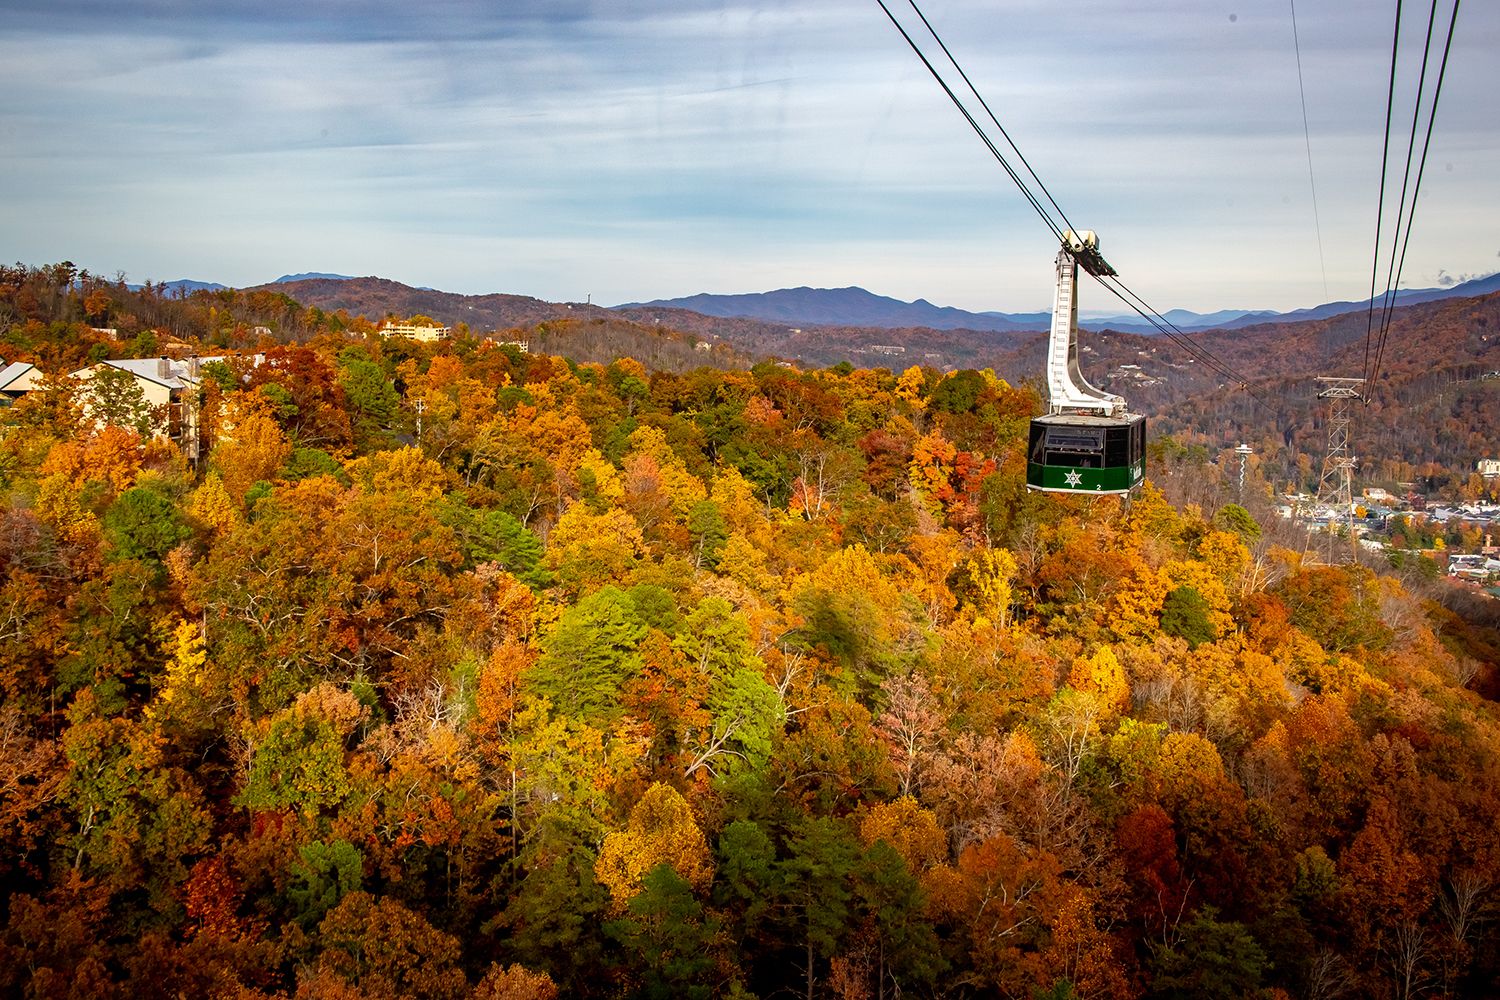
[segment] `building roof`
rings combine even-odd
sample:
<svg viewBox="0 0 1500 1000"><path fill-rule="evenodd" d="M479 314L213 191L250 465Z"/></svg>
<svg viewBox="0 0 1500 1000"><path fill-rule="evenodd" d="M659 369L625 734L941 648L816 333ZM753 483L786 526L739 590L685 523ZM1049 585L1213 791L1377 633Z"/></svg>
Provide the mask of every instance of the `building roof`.
<svg viewBox="0 0 1500 1000"><path fill-rule="evenodd" d="M168 360L166 365L167 375L161 374L160 358L142 358L140 359L122 359L105 361L104 364L126 371L140 378L160 384L172 389L180 389L197 382L196 378L189 378L187 363Z"/></svg>
<svg viewBox="0 0 1500 1000"><path fill-rule="evenodd" d="M139 378L173 389L180 389L201 383L201 375L192 374L189 360L164 359L153 357L109 360L100 363L126 371ZM197 358L199 365L226 360L236 356L207 356ZM161 360L166 360L166 375L161 374ZM91 366L73 374L79 375L97 366ZM254 355L254 361L258 364L262 356Z"/></svg>
<svg viewBox="0 0 1500 1000"><path fill-rule="evenodd" d="M35 365L21 362L14 362L0 369L0 391L4 391L36 371Z"/></svg>

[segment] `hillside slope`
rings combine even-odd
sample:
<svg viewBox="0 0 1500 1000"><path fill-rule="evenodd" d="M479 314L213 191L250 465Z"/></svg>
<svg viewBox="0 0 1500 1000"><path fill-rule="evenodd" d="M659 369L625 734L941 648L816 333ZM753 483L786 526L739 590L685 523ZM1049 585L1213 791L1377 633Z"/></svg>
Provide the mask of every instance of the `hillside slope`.
<svg viewBox="0 0 1500 1000"><path fill-rule="evenodd" d="M1031 391L976 372L700 368L672 374L629 359L598 367L481 342L384 339L343 316L301 309L302 343L255 343L262 356L204 373L198 464L124 426L81 421L66 381L0 412L0 997L492 998L817 997L1328 997L1308 986L1336 977L1344 995L1500 996L1500 923L1477 917L1500 871L1500 631L1444 588L1355 565L1321 566L1253 494L1232 506L1207 465L1154 455L1137 498L1036 495L1024 487ZM259 291L144 303L115 288L17 288L0 269L0 339L62 357L91 333L79 310L163 308L194 332L238 337L249 309L286 303ZM612 339L630 320L587 317L544 321ZM1104 352L1156 342L1117 335Z"/></svg>

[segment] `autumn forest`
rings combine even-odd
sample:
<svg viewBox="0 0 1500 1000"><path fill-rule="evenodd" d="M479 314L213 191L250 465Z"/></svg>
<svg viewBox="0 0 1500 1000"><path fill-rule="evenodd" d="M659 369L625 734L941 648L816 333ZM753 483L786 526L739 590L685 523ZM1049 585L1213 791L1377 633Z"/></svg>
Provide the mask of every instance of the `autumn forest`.
<svg viewBox="0 0 1500 1000"><path fill-rule="evenodd" d="M694 368L693 338L621 325L629 346L573 351L566 320L529 352L461 331L435 345L378 336L369 321L262 291L169 298L57 266L0 271L0 354L49 373L0 417L0 994L21 997L421 998L692 997L1192 998L1483 997L1500 993L1494 890L1500 878L1500 631L1419 583L1357 564L1326 565L1254 498L1236 502L1210 471L1155 452L1147 486L1131 502L1027 493L1023 449L1036 392L986 370L803 368L726 356ZM160 418L126 397L118 420L68 372L111 358L154 356L177 347L205 357L189 443L156 434Z"/></svg>

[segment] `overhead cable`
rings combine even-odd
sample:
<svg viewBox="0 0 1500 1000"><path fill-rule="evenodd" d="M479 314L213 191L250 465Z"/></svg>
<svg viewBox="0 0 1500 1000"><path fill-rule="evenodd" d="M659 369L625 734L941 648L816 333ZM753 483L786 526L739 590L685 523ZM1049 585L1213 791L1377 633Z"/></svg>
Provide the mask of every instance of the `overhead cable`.
<svg viewBox="0 0 1500 1000"><path fill-rule="evenodd" d="M1390 65L1379 191L1377 203L1377 219L1367 315L1367 328L1365 340L1365 353L1362 377L1369 379L1374 325L1374 307L1376 286L1380 256L1379 252L1383 230L1383 214L1388 166L1391 125L1393 117L1394 95L1398 61L1400 29L1402 14L1402 1L1397 0Z"/></svg>
<svg viewBox="0 0 1500 1000"><path fill-rule="evenodd" d="M1063 211L931 24L915 0L907 0L910 6L1022 164L1058 217L1053 217L967 107L884 0L875 1L947 96L1009 176L1056 239L1065 243L1064 228L1077 232ZM1106 283L1100 275L1093 275L1096 279L1170 341L1238 387L1248 389L1248 380L1202 344L1196 342L1132 292L1115 278L1118 288ZM1264 405L1270 405L1252 391L1251 396Z"/></svg>
<svg viewBox="0 0 1500 1000"><path fill-rule="evenodd" d="M1142 317L1170 341L1201 362L1235 386L1243 390L1257 402L1269 409L1274 409L1269 401L1250 387L1248 379L1230 367L1200 343L1193 341L1187 333L1168 320L1115 277L1107 279L1096 276L1099 283Z"/></svg>
<svg viewBox="0 0 1500 1000"><path fill-rule="evenodd" d="M1330 298L1327 277L1326 262L1321 234L1321 226L1312 157L1305 88L1300 50L1300 42L1297 24L1295 0L1290 0L1291 18L1297 69L1305 143L1308 165L1309 180L1320 264L1323 282L1325 300Z"/></svg>
<svg viewBox="0 0 1500 1000"><path fill-rule="evenodd" d="M1430 107L1421 155L1418 165L1410 205L1407 210L1406 228L1401 236L1399 256L1392 247L1395 264L1393 277L1389 278L1380 336L1376 349L1374 364L1365 396L1369 398L1381 371L1405 258L1436 118L1437 110L1452 44L1460 0L1454 0ZM1431 44L1432 16L1429 20L1427 49L1424 53L1423 77ZM1413 140L1420 114L1413 112ZM1408 157L1408 174L1410 170L1411 147L1409 144ZM1437 0L1433 0L1432 13L1436 14ZM1419 83L1418 106L1421 100L1421 88Z"/></svg>
<svg viewBox="0 0 1500 1000"><path fill-rule="evenodd" d="M980 124L969 111L883 0L875 0L951 101L1013 181L1057 239L1063 241L1063 231L1050 217L1037 198L1011 166Z"/></svg>
<svg viewBox="0 0 1500 1000"><path fill-rule="evenodd" d="M1064 212L996 116L914 0L907 0L911 7L933 38L995 126L1064 223L1068 230L1077 231Z"/></svg>

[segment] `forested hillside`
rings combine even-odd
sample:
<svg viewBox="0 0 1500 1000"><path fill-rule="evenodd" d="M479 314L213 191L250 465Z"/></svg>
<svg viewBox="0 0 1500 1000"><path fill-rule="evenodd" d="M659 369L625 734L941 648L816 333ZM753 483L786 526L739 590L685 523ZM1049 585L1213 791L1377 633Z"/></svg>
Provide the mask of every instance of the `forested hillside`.
<svg viewBox="0 0 1500 1000"><path fill-rule="evenodd" d="M1493 702L1500 634L1364 568L1314 565L1179 459L1132 503L1026 493L1022 448L1036 396L983 370L652 370L632 359L587 364L461 338L432 346L372 338L359 323L266 299L313 335L209 370L201 400L205 459L195 468L175 446L85 419L77 385L57 379L0 413L0 992L14 996L439 997L1485 997L1500 991L1492 899L1500 868L1500 722ZM69 280L53 301L13 284L0 337L42 359L89 355L87 319L124 306L117 293ZM223 292L230 339L261 302Z"/></svg>
<svg viewBox="0 0 1500 1000"><path fill-rule="evenodd" d="M1248 379L1252 393L1234 387L1165 338L1108 330L1084 335L1084 368L1091 381L1122 394L1160 428L1189 446L1202 446L1212 453L1247 442L1268 481L1315 489L1327 440L1315 375L1358 375L1365 367L1366 311L1354 311L1329 318L1251 324L1190 335L1194 340ZM378 278L275 285L323 309L345 308L374 320L387 313L427 312L448 322L578 330L598 335L600 320L624 318L648 330L683 331L749 358L784 357L823 367L842 362L900 370L913 364L940 369L989 367L1017 384L1040 374L1045 353L1046 333L799 325L707 316L684 309L642 306L608 310L582 305L553 305L517 296L461 296L412 288ZM1500 455L1500 382L1478 383L1482 374L1500 369L1500 294L1402 305L1393 315L1380 386L1369 406L1361 406L1353 444L1368 480L1386 485L1424 479L1431 489L1453 490L1466 481L1477 458ZM693 361L648 354L658 343L615 340L616 349L656 366L690 367ZM582 357L579 344L550 348ZM586 359L609 361L608 351Z"/></svg>
<svg viewBox="0 0 1500 1000"><path fill-rule="evenodd" d="M163 285L128 286L120 275L110 279L79 270L67 262L46 267L0 267L0 357L33 362L48 373L66 373L99 360L235 350L254 351L306 343L322 336L370 336L384 318L403 320L415 314L414 304L434 305L428 293L379 279L286 281L248 290L223 289L180 294ZM539 351L555 351L577 361L611 361L623 355L636 357L658 369L681 370L711 364L728 368L748 368L752 357L725 343L711 342L684 330L628 320L606 310L579 306L577 311L518 296L482 297L521 304L509 323L486 324L495 314L446 309L418 316L422 321L453 325L455 352L473 351L480 337L536 346ZM358 309L298 302L285 292L348 285ZM411 301L389 291L392 287L425 296ZM394 358L404 349L400 340L384 348ZM431 292L444 297L443 306L466 297ZM358 290L371 290L378 307Z"/></svg>
<svg viewBox="0 0 1500 1000"><path fill-rule="evenodd" d="M250 295L272 290L328 312L342 312L376 322L388 315L425 314L447 324L465 324L472 329L516 329L524 336L535 329L586 328L608 325L614 329L669 331L671 336L689 335L752 358L782 357L820 366L846 361L893 364L925 364L937 367L990 366L998 356L1032 339L1032 335L1017 330L961 330L908 327L895 329L844 325L818 325L798 320L797 325L738 317L712 316L682 308L646 305L608 308L582 303L549 303L530 297L498 294L473 296L410 287L384 278L367 278L281 282L245 292ZM889 355L870 350L875 345L900 347L899 354Z"/></svg>
<svg viewBox="0 0 1500 1000"><path fill-rule="evenodd" d="M568 304L551 303L528 296L499 294L469 296L422 288L414 288L392 280L375 277L342 279L312 278L277 282L260 288L282 292L298 300L328 311L342 310L377 322L386 315L428 314L447 324L465 323L476 329L523 327L546 321L569 318L575 307ZM591 316L608 316L608 310L577 304L576 309Z"/></svg>
<svg viewBox="0 0 1500 1000"><path fill-rule="evenodd" d="M1166 340L1110 331L1084 337L1083 369L1090 379L1126 396L1134 409L1153 417L1153 427L1212 454L1244 442L1254 447L1263 477L1280 485L1316 486L1327 444L1324 405L1317 397L1317 375L1356 376L1363 372L1367 315L1362 312L1316 321L1268 324L1192 335L1192 339L1248 379L1248 390L1230 384ZM1351 444L1361 461L1361 479L1385 485L1416 480L1433 489L1452 489L1468 480L1477 459L1500 454L1500 380L1483 376L1500 370L1500 293L1482 297L1407 305L1394 312L1380 379L1368 401L1355 408ZM993 360L999 373L1041 371L1046 339L1039 338Z"/></svg>

